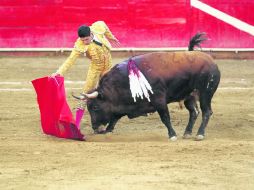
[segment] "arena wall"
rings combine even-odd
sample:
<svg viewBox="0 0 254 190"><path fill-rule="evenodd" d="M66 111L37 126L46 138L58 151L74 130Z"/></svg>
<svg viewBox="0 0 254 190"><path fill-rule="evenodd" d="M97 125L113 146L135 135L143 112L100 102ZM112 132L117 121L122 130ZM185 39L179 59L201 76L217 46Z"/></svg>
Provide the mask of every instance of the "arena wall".
<svg viewBox="0 0 254 190"><path fill-rule="evenodd" d="M254 8L254 0L248 0L187 0L125 0L121 1L117 0L43 0L19 0L15 1L5 0L0 0L0 48L71 48L77 36L76 31L80 25L85 24L89 25L98 20L104 20L122 44L121 48L185 48L191 36L198 32L206 32L209 39L202 47L209 48L254 48L254 16L253 12Z"/></svg>

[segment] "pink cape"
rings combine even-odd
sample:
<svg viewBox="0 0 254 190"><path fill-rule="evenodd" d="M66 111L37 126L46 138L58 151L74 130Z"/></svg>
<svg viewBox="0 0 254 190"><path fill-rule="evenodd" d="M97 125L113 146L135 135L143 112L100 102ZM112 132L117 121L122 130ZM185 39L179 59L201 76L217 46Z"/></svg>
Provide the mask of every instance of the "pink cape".
<svg viewBox="0 0 254 190"><path fill-rule="evenodd" d="M84 136L75 124L75 122L73 119L72 113L70 109L66 100L64 82L64 77L58 76L53 77L45 77L33 80L32 83L34 87L37 94L37 101L39 106L41 119L41 123L42 129L45 134L52 135L57 137L64 138L79 140L84 140Z"/></svg>

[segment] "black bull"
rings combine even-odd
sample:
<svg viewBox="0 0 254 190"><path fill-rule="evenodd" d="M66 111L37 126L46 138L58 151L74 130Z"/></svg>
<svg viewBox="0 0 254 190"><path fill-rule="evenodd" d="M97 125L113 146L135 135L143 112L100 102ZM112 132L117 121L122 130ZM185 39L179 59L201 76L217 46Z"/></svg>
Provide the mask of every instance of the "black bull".
<svg viewBox="0 0 254 190"><path fill-rule="evenodd" d="M200 107L202 112L202 122L197 134L196 140L203 140L205 133L205 129L212 113L211 104L212 97L217 89L220 79L220 72L217 66L209 55L198 51L188 51L184 52L163 52L151 53L133 57L132 59L151 85L153 92L150 96L151 102L145 99L134 102L131 94L128 75L127 60L113 67L111 71L104 75L100 81L98 87L94 92L96 96L87 100L88 110L91 116L92 128L97 132L100 125L107 125L106 132L111 132L119 119L124 116L128 116L129 118L133 118L157 111L159 113L161 120L167 128L169 137L174 141L176 138L176 134L171 124L169 112L167 105L169 103L184 100L184 104L189 112L189 121L185 130L184 137L188 138L192 133L192 129L198 114L196 108L196 99L193 92L199 96Z"/></svg>

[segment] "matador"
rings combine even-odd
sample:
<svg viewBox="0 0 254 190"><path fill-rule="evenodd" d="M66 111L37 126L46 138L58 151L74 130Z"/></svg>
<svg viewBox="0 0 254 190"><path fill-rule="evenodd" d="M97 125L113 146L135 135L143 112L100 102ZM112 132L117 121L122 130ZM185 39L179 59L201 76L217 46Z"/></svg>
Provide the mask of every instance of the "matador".
<svg viewBox="0 0 254 190"><path fill-rule="evenodd" d="M117 45L119 42L114 36L111 32L107 25L102 21L98 21L89 26L83 25L79 27L78 32L79 37L76 41L73 49L70 55L67 59L59 68L53 75L56 74L64 75L69 68L74 64L79 56L83 54L88 57L91 61L88 71L85 84L83 88L83 93L88 93L91 89L95 88L100 78L107 72L111 69L112 65L112 59L110 51L112 47L110 43L111 42Z"/></svg>

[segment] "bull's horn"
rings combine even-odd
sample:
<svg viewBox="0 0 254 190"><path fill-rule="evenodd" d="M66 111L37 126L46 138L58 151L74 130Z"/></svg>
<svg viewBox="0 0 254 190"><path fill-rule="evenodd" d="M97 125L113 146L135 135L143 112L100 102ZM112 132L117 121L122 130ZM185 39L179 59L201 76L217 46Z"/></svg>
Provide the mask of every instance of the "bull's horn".
<svg viewBox="0 0 254 190"><path fill-rule="evenodd" d="M74 95L74 93L72 93L72 96L77 99L82 100L86 99L86 96L82 94L79 96Z"/></svg>
<svg viewBox="0 0 254 190"><path fill-rule="evenodd" d="M87 98L94 99L92 98L97 98L99 94L98 91L95 91L89 94L84 94Z"/></svg>

